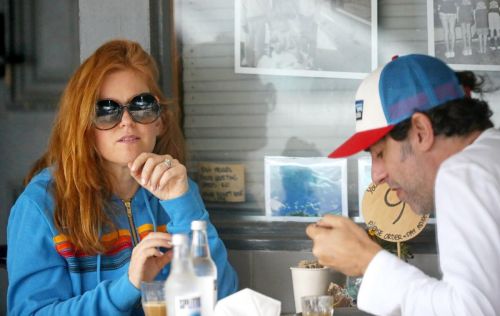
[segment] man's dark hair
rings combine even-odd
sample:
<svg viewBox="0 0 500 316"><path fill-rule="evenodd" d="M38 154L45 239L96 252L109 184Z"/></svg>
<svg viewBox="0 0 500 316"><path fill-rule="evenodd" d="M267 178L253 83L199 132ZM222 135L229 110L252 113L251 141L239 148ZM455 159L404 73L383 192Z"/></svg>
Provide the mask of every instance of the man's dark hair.
<svg viewBox="0 0 500 316"><path fill-rule="evenodd" d="M453 100L431 109L427 111L423 112L430 120L434 131L434 135L457 136L462 136L467 135L475 131L481 131L494 126L490 119L492 113L487 102L465 96L464 98ZM470 71L456 73L460 83L465 87L472 91L481 92L482 77L479 81L476 76ZM408 133L411 126L411 117L397 124L389 133L392 138L398 141L406 140Z"/></svg>

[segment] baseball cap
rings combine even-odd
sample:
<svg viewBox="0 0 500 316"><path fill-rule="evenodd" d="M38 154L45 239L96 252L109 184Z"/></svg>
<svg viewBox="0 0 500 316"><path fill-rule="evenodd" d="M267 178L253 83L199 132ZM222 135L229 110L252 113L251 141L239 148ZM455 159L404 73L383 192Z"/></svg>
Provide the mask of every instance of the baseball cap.
<svg viewBox="0 0 500 316"><path fill-rule="evenodd" d="M363 80L357 91L355 99L356 123L355 134L330 154L329 158L338 158L350 156L368 148L389 133L395 125L409 118L417 111L425 111L443 104L449 101L464 97L464 91L454 71L438 58L419 54L412 54L395 58L384 66L376 70Z"/></svg>

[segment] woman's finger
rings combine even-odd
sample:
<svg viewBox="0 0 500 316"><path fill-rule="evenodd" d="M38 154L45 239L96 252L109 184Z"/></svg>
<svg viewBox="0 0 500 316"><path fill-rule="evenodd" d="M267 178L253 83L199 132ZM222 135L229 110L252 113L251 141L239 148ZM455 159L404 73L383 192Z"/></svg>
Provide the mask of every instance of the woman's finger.
<svg viewBox="0 0 500 316"><path fill-rule="evenodd" d="M160 182L160 180L165 173L174 168L174 161L176 160L165 159L167 160L162 161L156 165L151 175L150 180L149 182L154 191L158 190Z"/></svg>
<svg viewBox="0 0 500 316"><path fill-rule="evenodd" d="M164 189L169 181L174 178L181 177L179 178L184 178L187 176L187 172L185 167L176 160L174 160L175 167L172 168L163 173L159 181L158 186L158 190L160 190Z"/></svg>
<svg viewBox="0 0 500 316"><path fill-rule="evenodd" d="M142 169L142 167L146 161L146 160L153 154L148 152L144 152L140 154L139 154L133 162L129 163L129 168L134 175L139 175Z"/></svg>
<svg viewBox="0 0 500 316"><path fill-rule="evenodd" d="M172 157L168 155L162 156L155 155L148 158L142 168L141 175L141 184L151 190L153 190L156 188L152 184L152 175L155 169L158 165L162 165L160 167L164 168L168 170L171 166L172 161Z"/></svg>

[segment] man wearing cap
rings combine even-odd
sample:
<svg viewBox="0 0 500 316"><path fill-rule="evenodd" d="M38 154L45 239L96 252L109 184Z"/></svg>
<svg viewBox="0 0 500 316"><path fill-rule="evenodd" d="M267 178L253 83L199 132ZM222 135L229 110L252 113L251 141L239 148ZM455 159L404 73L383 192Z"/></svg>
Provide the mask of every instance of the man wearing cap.
<svg viewBox="0 0 500 316"><path fill-rule="evenodd" d="M364 230L347 218L329 215L307 228L307 233L313 241L313 252L321 263L349 275L363 275L363 280L358 296L358 308L377 315L500 315L500 131L494 129L490 118L492 114L486 102L467 96L453 71L438 59L423 55L408 55L395 59L382 68L375 71L362 82L356 94L356 134L332 153L330 157L346 157L363 150L369 151L372 159L372 180L376 183L386 183L418 214L435 212L439 260L442 276L440 280L428 276L415 267L400 260L380 247L368 237Z"/></svg>

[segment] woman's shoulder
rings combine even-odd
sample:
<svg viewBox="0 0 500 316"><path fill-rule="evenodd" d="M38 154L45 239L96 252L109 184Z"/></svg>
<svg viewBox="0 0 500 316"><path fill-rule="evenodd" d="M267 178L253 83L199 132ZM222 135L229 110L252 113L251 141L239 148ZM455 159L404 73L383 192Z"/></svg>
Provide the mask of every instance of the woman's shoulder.
<svg viewBox="0 0 500 316"><path fill-rule="evenodd" d="M43 218L54 231L53 217L54 207L51 189L52 175L49 169L44 169L34 176L17 199L11 210L9 217L10 226L24 226L28 227L27 223L35 221L36 222Z"/></svg>
<svg viewBox="0 0 500 316"><path fill-rule="evenodd" d="M39 193L48 192L49 188L51 185L53 178L51 170L51 168L46 168L44 169L43 169L32 178L25 188L24 192L22 193L27 193L34 194Z"/></svg>
<svg viewBox="0 0 500 316"><path fill-rule="evenodd" d="M52 173L50 168L45 168L35 175L26 186L21 194L18 198L16 203L20 201L25 201L29 200L33 203L40 205L45 205L48 201L52 201L52 191L51 191L53 179Z"/></svg>

